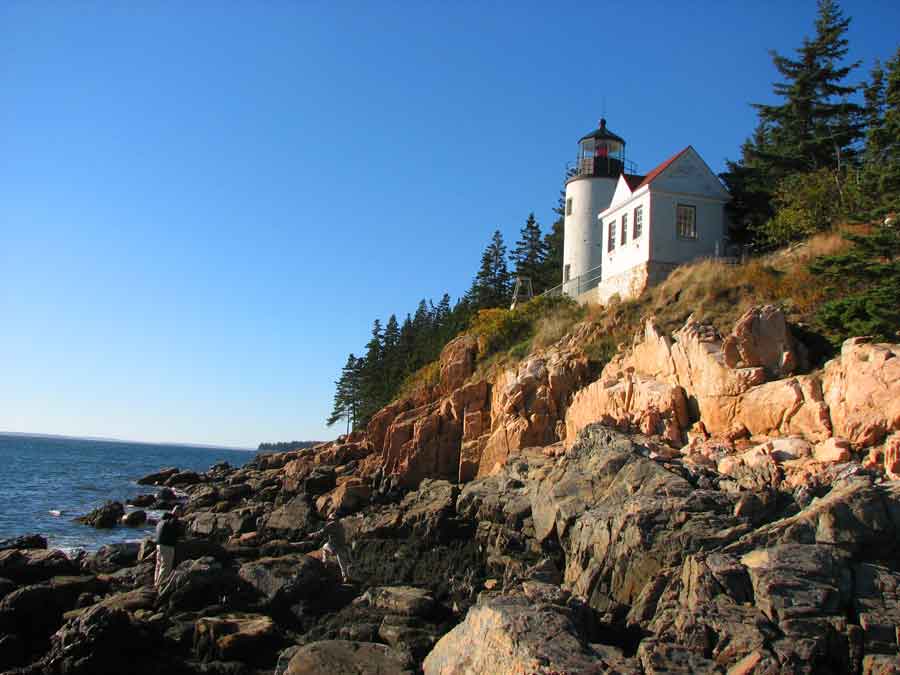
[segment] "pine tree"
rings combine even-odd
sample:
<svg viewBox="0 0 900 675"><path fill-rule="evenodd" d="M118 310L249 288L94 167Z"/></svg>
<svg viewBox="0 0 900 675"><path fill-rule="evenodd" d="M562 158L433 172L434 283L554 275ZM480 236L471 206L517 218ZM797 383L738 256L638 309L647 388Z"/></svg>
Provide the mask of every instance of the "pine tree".
<svg viewBox="0 0 900 675"><path fill-rule="evenodd" d="M774 216L773 195L776 182L771 165L761 157L768 153L771 142L768 137L768 129L764 123L759 123L752 137L747 139L741 147L741 159L735 162L726 161L727 171L719 175L733 197L727 207L731 229L728 237L736 243L745 244L752 238L753 234Z"/></svg>
<svg viewBox="0 0 900 675"><path fill-rule="evenodd" d="M791 214L780 214L775 201L776 194L788 195L806 183L817 187L830 180L834 183L840 212L847 213L855 207L854 191L846 185L857 160L858 144L863 129L862 108L848 99L858 88L844 83L859 62L842 65L848 51L846 34L850 23L834 0L819 0L814 38L804 38L793 59L771 51L773 63L783 79L773 85L774 93L782 100L778 105L753 104L759 114L759 122L753 136L742 147L741 160L728 163L728 171L721 176L733 195L729 213L736 227L732 234L737 241L754 236L762 247L780 244L808 233L802 228L793 226ZM803 174L819 174L806 182ZM816 228L827 227L829 222L816 223Z"/></svg>
<svg viewBox="0 0 900 675"><path fill-rule="evenodd" d="M538 282L534 291L539 292L557 286L562 282L563 266L565 211L565 184L575 173L574 169L568 168L565 173L563 187L560 191L557 203L553 210L557 217L544 237L544 247L545 253Z"/></svg>
<svg viewBox="0 0 900 675"><path fill-rule="evenodd" d="M335 383L336 387L333 409L326 423L329 427L343 419L347 422L347 431L354 427L359 407L361 360L356 358L351 352L348 358L340 377Z"/></svg>
<svg viewBox="0 0 900 675"><path fill-rule="evenodd" d="M486 248L482 255L481 264L478 272L467 295L467 300L474 309L492 308L507 305L510 301L511 291L510 276L506 261L506 248L500 231L496 230L492 236L491 242Z"/></svg>
<svg viewBox="0 0 900 675"><path fill-rule="evenodd" d="M871 215L880 216L900 209L900 48L886 64L886 70L877 62L864 91L867 130L864 156L865 162L862 174L866 200L871 206Z"/></svg>
<svg viewBox="0 0 900 675"><path fill-rule="evenodd" d="M855 144L861 136L861 108L848 99L858 88L843 83L860 62L840 66L848 51L846 34L851 20L844 17L835 0L819 0L817 17L815 22L816 34L813 39L805 38L795 60L771 51L773 63L785 81L774 83L774 93L784 101L779 105L754 104L762 122L769 126L772 143L767 147L757 149L757 153L769 161L777 172L799 171L813 171L823 168L840 168L854 157Z"/></svg>
<svg viewBox="0 0 900 675"><path fill-rule="evenodd" d="M395 314L391 314L384 329L383 342L383 368L387 391L392 392L399 384L403 377L405 369L405 358L401 351L400 337L400 327Z"/></svg>
<svg viewBox="0 0 900 675"><path fill-rule="evenodd" d="M529 278L535 287L539 285L544 263L547 253L547 246L541 235L541 230L532 211L520 231L520 237L510 255L510 259L514 264L515 276Z"/></svg>
<svg viewBox="0 0 900 675"><path fill-rule="evenodd" d="M366 345L366 354L361 365L360 382L360 404L358 413L360 425L367 424L372 415L384 405L387 389L383 375L383 367L384 345L383 330L379 319L375 319L371 333L372 337Z"/></svg>

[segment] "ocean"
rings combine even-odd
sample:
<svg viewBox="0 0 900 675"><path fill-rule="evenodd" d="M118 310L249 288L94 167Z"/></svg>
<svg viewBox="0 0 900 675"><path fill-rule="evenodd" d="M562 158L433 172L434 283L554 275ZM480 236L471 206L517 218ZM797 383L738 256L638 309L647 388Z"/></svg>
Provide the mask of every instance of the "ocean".
<svg viewBox="0 0 900 675"><path fill-rule="evenodd" d="M105 544L140 540L152 532L150 527L136 528L117 527L111 530L98 530L73 521L75 517L86 514L107 500L117 500L124 503L127 498L154 491L153 487L137 485L136 480L161 468L175 466L185 470L203 471L223 460L239 467L255 457L255 452L227 449L64 438L0 434L0 540L25 534L38 533L48 538L49 547L72 551L78 549L93 551Z"/></svg>

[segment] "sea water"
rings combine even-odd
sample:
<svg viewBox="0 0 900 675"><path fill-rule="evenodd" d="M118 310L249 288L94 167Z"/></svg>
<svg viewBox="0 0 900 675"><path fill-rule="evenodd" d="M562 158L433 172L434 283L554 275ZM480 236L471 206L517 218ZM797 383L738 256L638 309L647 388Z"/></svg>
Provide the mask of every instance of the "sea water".
<svg viewBox="0 0 900 675"><path fill-rule="evenodd" d="M253 458L255 453L241 450L94 440L0 434L0 540L26 534L36 533L47 537L50 548L95 550L104 544L127 541L139 541L150 533L150 527L130 528L120 526L109 530L99 530L73 521L110 499L124 502L129 497L154 492L154 487L137 485L136 480L163 467L177 467L183 470L203 471L221 461L239 467Z"/></svg>

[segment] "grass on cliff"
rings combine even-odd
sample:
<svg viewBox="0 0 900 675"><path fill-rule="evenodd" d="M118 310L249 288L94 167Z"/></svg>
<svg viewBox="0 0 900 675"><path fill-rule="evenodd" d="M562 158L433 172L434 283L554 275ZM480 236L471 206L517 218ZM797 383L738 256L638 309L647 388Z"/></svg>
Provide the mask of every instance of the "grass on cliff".
<svg viewBox="0 0 900 675"><path fill-rule="evenodd" d="M556 343L582 321L590 322L597 328L582 346L596 372L618 352L631 343L646 318L653 317L661 330L670 334L681 327L691 314L705 323L711 323L722 336L730 333L737 319L751 307L763 304L776 304L782 307L796 334L808 347L814 364L829 358L845 336L841 333L830 334L822 324L822 308L841 299L843 295L813 272L818 262L845 255L854 245L846 236L868 235L872 229L854 224L818 234L803 242L741 264L728 264L719 260L703 260L679 267L662 283L649 289L636 299L581 307L568 298L539 297L512 310L502 308L481 310L472 319L467 332L478 339L479 354L474 378L491 378L499 371L513 366L533 352ZM436 360L409 377L401 389L400 396L408 396L419 388L439 383L439 365Z"/></svg>
<svg viewBox="0 0 900 675"><path fill-rule="evenodd" d="M814 347L814 358L828 355L829 350L814 333L817 311L831 297L829 289L810 270L811 262L846 251L850 245L843 235L848 232L860 232L859 226L817 235L799 244L741 264L728 264L719 260L704 260L679 267L662 283L645 291L639 298L627 301L614 301L605 306L591 305L588 310L588 319L601 328L598 337L584 348L592 359L605 361L621 347L630 343L634 335L640 331L644 320L652 316L661 330L670 333L680 328L691 314L703 322L712 324L721 335L729 334L737 319L751 307L762 304L778 304L784 309L788 321L795 325L808 345Z"/></svg>
<svg viewBox="0 0 900 675"><path fill-rule="evenodd" d="M575 324L584 319L586 310L567 297L549 297L539 296L512 309L498 308L480 310L472 317L469 327L465 332L475 337L478 342L478 354L474 379L489 378L498 371L511 366L522 360L535 350L545 348L559 341ZM426 365L406 378L397 395L397 399L409 397L422 388L436 386L440 380L440 369L438 360Z"/></svg>

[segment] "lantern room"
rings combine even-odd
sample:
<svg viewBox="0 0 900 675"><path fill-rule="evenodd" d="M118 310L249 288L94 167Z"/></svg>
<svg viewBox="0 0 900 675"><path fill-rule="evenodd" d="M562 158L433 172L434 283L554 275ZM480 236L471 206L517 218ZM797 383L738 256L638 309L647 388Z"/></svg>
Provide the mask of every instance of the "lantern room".
<svg viewBox="0 0 900 675"><path fill-rule="evenodd" d="M608 130L605 119L601 119L599 128L581 138L579 142L579 149L577 167L577 175L616 178L623 173L625 162L625 140Z"/></svg>

